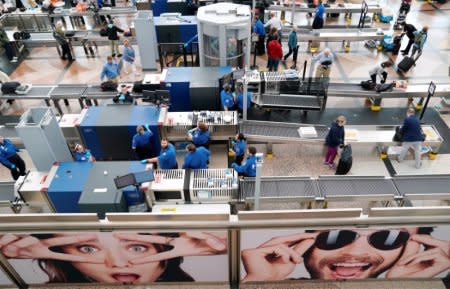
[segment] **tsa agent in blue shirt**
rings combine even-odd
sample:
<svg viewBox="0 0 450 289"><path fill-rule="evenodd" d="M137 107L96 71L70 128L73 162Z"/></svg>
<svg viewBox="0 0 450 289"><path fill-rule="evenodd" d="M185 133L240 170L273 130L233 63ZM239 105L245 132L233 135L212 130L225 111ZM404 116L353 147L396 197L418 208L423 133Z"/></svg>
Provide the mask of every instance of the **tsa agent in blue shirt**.
<svg viewBox="0 0 450 289"><path fill-rule="evenodd" d="M137 157L139 160L148 159L154 157L155 155L153 154L151 140L153 134L148 125L145 125L145 129L144 126L139 126L135 129L137 133L133 136L132 143L132 148L135 152Z"/></svg>
<svg viewBox="0 0 450 289"><path fill-rule="evenodd" d="M160 169L178 169L178 164L176 158L176 152L175 147L171 144L167 138L163 138L161 141L161 147L160 156L149 159L147 159L140 161L143 163L154 163L158 162L159 164Z"/></svg>
<svg viewBox="0 0 450 289"><path fill-rule="evenodd" d="M95 160L93 156L91 155L90 151L85 149L81 144L76 144L75 147L75 160L78 162L87 162L91 161L91 162Z"/></svg>
<svg viewBox="0 0 450 289"><path fill-rule="evenodd" d="M265 44L264 46L265 34L266 34L264 25L257 15L255 15L255 20L254 18L255 24L253 28L253 33L255 33L258 37L258 41L256 44L257 55L263 55L265 52Z"/></svg>
<svg viewBox="0 0 450 289"><path fill-rule="evenodd" d="M209 149L210 135L210 133L208 127L205 123L201 122L199 122L196 128L193 129L188 132L189 136L188 139L192 141L196 147L202 146L208 149Z"/></svg>
<svg viewBox="0 0 450 289"><path fill-rule="evenodd" d="M240 91L237 97L237 100L238 112L241 113L243 112L244 104L244 100L243 91ZM247 110L251 107L252 99L252 94L251 92L247 92Z"/></svg>
<svg viewBox="0 0 450 289"><path fill-rule="evenodd" d="M235 135L234 140L232 143L233 145L233 150L235 154L234 163L241 165L244 159L246 148L246 144L247 146L246 140L243 134L241 133L239 133Z"/></svg>
<svg viewBox="0 0 450 289"><path fill-rule="evenodd" d="M256 175L256 156L257 151L255 147L249 147L248 150L248 156L244 163L241 165L236 164L238 163L232 163L232 168L237 171L240 176L251 177L255 177Z"/></svg>
<svg viewBox="0 0 450 289"><path fill-rule="evenodd" d="M4 166L9 169L14 180L18 180L19 176L24 176L26 173L26 167L25 163L21 157L17 154L18 150L10 140L6 139L2 136L0 136L0 163Z"/></svg>
<svg viewBox="0 0 450 289"><path fill-rule="evenodd" d="M231 88L229 84L226 84L221 92L220 97L221 95L221 103L224 110L225 111L233 110L235 105L234 100L233 94L231 90Z"/></svg>
<svg viewBox="0 0 450 289"><path fill-rule="evenodd" d="M198 147L198 148L193 144L189 144L186 148L187 152L182 168L185 169L207 169L210 153L206 148L202 147Z"/></svg>

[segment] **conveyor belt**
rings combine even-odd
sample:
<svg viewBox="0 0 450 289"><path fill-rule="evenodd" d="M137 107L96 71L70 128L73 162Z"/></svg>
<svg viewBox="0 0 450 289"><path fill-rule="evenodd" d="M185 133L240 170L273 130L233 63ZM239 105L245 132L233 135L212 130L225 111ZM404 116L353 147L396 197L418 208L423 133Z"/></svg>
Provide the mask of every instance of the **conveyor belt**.
<svg viewBox="0 0 450 289"><path fill-rule="evenodd" d="M399 195L397 190L392 180L384 177L348 176L319 176L318 182L321 195L326 199L333 198L348 198L364 196L373 197L376 199L384 199L388 198L391 199Z"/></svg>
<svg viewBox="0 0 450 289"><path fill-rule="evenodd" d="M343 97L371 97L394 98L401 98L422 97L426 97L428 93L428 84L410 84L407 89L392 89L394 90L378 93L373 90L369 91L362 88L360 84L338 83L330 83L328 87L328 96ZM442 83L437 84L435 92L433 96L436 97L443 97L450 96L450 84Z"/></svg>
<svg viewBox="0 0 450 289"><path fill-rule="evenodd" d="M361 13L361 4L353 4L347 3L345 7L341 7L335 4L329 5L332 7L325 7L325 13ZM289 6L272 5L265 10L272 11L291 11L294 9ZM297 6L294 8L295 12L304 13L314 13L316 8L310 8L303 6ZM368 13L381 13L382 7L378 6L368 6Z"/></svg>
<svg viewBox="0 0 450 289"><path fill-rule="evenodd" d="M84 93L84 96L88 98L110 98L114 97L117 93L118 92L112 91L104 91L102 90L100 85L90 85L92 86L88 86Z"/></svg>
<svg viewBox="0 0 450 289"><path fill-rule="evenodd" d="M275 198L279 199L288 198L293 198L313 200L316 196L320 196L315 181L308 177L261 177L261 189L260 198ZM254 196L255 178L246 178L240 181L240 200L243 201L248 198L253 198Z"/></svg>
<svg viewBox="0 0 450 289"><path fill-rule="evenodd" d="M48 99L50 93L54 87L55 86L33 86L30 91L26 94L25 95L11 94L4 94L0 95L0 99Z"/></svg>
<svg viewBox="0 0 450 289"><path fill-rule="evenodd" d="M320 101L317 96L292 95L275 95L263 94L260 99L259 105L265 107L280 107L294 109L319 110L321 109Z"/></svg>
<svg viewBox="0 0 450 289"><path fill-rule="evenodd" d="M421 199L443 199L450 200L450 175L424 175L420 176L414 175L409 176L398 176L394 178L394 183L398 190L401 195L408 197L412 199L416 198Z"/></svg>
<svg viewBox="0 0 450 289"><path fill-rule="evenodd" d="M80 98L83 94L87 88L87 86L83 85L57 85L52 91L50 95L53 98L59 98L57 97L66 98Z"/></svg>
<svg viewBox="0 0 450 289"><path fill-rule="evenodd" d="M305 126L305 125L290 123L267 122L253 121L246 121L240 124L240 131L250 140L256 140L276 142L277 140L282 141L290 141L313 140L319 140L323 141L329 129L325 126L318 125L314 125L317 132L317 137L313 138L301 138L299 135L298 130L300 126Z"/></svg>

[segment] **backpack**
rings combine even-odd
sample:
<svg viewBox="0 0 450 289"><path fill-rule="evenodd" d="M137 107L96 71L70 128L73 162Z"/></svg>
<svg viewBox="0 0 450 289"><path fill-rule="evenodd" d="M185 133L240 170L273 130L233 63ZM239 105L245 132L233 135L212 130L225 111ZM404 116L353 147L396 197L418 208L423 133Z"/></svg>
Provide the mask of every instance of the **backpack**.
<svg viewBox="0 0 450 289"><path fill-rule="evenodd" d="M420 45L421 41L422 43L422 37L423 39L425 32L424 34L421 30L416 36L414 42L416 43L414 44Z"/></svg>
<svg viewBox="0 0 450 289"><path fill-rule="evenodd" d="M102 28L99 33L100 33L100 36L104 37L108 36L108 32L106 28Z"/></svg>
<svg viewBox="0 0 450 289"><path fill-rule="evenodd" d="M21 33L20 31L20 36L22 40L25 40L31 38L31 36L29 32L22 31Z"/></svg>
<svg viewBox="0 0 450 289"><path fill-rule="evenodd" d="M367 90L373 90L375 88L375 84L372 80L369 80L365 81L361 81L361 87Z"/></svg>
<svg viewBox="0 0 450 289"><path fill-rule="evenodd" d="M101 90L104 91L116 91L118 86L118 84L112 81L106 81L101 83Z"/></svg>
<svg viewBox="0 0 450 289"><path fill-rule="evenodd" d="M12 81L10 82L4 82L1 86L1 90L3 94L15 94L16 89L21 85L19 84L21 83Z"/></svg>

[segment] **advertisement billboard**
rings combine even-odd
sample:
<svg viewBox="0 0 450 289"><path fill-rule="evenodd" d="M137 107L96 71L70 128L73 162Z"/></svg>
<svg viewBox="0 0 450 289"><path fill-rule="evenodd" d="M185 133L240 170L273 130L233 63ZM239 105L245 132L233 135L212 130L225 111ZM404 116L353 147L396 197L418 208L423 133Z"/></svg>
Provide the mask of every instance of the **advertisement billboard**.
<svg viewBox="0 0 450 289"><path fill-rule="evenodd" d="M12 285L14 284L9 278L2 270L1 268L0 270L0 286L3 285Z"/></svg>
<svg viewBox="0 0 450 289"><path fill-rule="evenodd" d="M298 279L340 280L376 278L403 278L441 278L450 273L450 226L420 227L404 227L346 228L336 228L308 230L300 229L282 229L242 230L241 235L241 282L260 281L276 281Z"/></svg>
<svg viewBox="0 0 450 289"><path fill-rule="evenodd" d="M69 283L146 284L156 282L191 282L228 281L228 245L227 230L220 231L151 232L85 232L67 233L63 232L43 234L10 234L0 235L0 247L2 253L24 281L28 284Z"/></svg>

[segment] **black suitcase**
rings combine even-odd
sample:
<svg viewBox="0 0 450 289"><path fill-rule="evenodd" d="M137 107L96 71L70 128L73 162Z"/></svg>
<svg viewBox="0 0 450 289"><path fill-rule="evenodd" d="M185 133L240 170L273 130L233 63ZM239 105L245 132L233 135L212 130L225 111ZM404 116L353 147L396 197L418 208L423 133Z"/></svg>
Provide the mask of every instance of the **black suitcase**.
<svg viewBox="0 0 450 289"><path fill-rule="evenodd" d="M402 59L402 60L398 65L398 70L404 73L406 73L414 64L414 60L411 58L407 56Z"/></svg>
<svg viewBox="0 0 450 289"><path fill-rule="evenodd" d="M352 149L351 145L345 145L341 154L336 171L335 175L346 175L350 170L352 166L352 160L353 162L352 153Z"/></svg>

